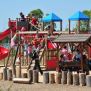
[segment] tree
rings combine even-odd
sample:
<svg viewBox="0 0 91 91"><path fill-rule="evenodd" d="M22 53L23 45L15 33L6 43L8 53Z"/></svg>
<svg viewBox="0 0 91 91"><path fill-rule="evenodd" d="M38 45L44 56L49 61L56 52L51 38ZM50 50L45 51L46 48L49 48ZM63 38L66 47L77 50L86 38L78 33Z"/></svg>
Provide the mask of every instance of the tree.
<svg viewBox="0 0 91 91"><path fill-rule="evenodd" d="M91 20L91 10L84 10L83 13L89 17Z"/></svg>
<svg viewBox="0 0 91 91"><path fill-rule="evenodd" d="M35 10L29 11L31 12L27 15L30 17L32 16L32 14L36 16L38 18L42 18L44 14L42 10L41 9L37 9Z"/></svg>
<svg viewBox="0 0 91 91"><path fill-rule="evenodd" d="M87 31L88 29L87 24L88 26L88 21L85 21L81 20L80 23L80 30L83 31ZM91 22L91 10L83 10L82 12L87 16L90 18L90 24ZM77 25L78 27L77 23L75 28L77 31ZM89 29L90 30L91 30L90 26Z"/></svg>
<svg viewBox="0 0 91 91"><path fill-rule="evenodd" d="M88 21L81 21L81 27L80 25L81 30L86 31L88 30L87 23L88 25ZM90 18L91 21L91 10L83 10L83 13Z"/></svg>

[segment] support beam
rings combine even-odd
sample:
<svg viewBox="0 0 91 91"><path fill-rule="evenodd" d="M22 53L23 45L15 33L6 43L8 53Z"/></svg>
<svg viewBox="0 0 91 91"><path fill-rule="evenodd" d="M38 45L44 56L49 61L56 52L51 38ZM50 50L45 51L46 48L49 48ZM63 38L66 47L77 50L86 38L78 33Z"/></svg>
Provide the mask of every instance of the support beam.
<svg viewBox="0 0 91 91"><path fill-rule="evenodd" d="M60 31L62 31L62 19L60 22Z"/></svg>
<svg viewBox="0 0 91 91"><path fill-rule="evenodd" d="M89 31L89 27L90 21L89 19L87 22L87 31Z"/></svg>
<svg viewBox="0 0 91 91"><path fill-rule="evenodd" d="M77 32L79 35L80 31L80 20L78 20L78 28Z"/></svg>
<svg viewBox="0 0 91 91"><path fill-rule="evenodd" d="M69 23L68 33L70 34L70 25L71 21L70 20L68 21Z"/></svg>

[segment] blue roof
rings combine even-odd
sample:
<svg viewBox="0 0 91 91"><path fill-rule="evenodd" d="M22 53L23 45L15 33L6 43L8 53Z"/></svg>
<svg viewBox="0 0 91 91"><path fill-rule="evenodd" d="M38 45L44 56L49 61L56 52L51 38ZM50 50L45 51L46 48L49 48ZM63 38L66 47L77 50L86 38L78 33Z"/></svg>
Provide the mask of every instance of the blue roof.
<svg viewBox="0 0 91 91"><path fill-rule="evenodd" d="M70 20L89 20L90 18L83 13L79 11L73 15L68 19Z"/></svg>
<svg viewBox="0 0 91 91"><path fill-rule="evenodd" d="M62 21L62 19L57 16L53 13L50 14L42 19L43 22L47 22L56 21Z"/></svg>

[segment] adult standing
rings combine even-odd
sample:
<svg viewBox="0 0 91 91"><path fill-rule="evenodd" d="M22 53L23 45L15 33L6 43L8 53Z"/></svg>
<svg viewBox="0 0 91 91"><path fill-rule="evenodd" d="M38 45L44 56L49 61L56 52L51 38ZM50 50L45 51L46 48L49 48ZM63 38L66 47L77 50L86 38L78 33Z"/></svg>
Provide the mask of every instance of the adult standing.
<svg viewBox="0 0 91 91"><path fill-rule="evenodd" d="M39 54L38 56L39 53L35 51L34 52L34 56L35 64L33 70L34 70L38 69L40 72L42 76L43 72L43 70L42 72L39 62Z"/></svg>

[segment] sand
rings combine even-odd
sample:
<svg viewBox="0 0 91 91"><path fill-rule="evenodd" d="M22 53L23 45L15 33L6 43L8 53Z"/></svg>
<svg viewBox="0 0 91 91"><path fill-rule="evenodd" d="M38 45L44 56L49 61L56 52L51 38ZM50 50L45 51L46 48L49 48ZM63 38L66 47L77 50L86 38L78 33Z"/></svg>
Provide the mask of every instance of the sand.
<svg viewBox="0 0 91 91"><path fill-rule="evenodd" d="M59 84L44 84L40 83L30 84L20 84L14 83L11 81L12 82L8 81L0 81L0 91L91 91L91 87L83 86L84 87L78 86L76 86L70 85L71 86Z"/></svg>

